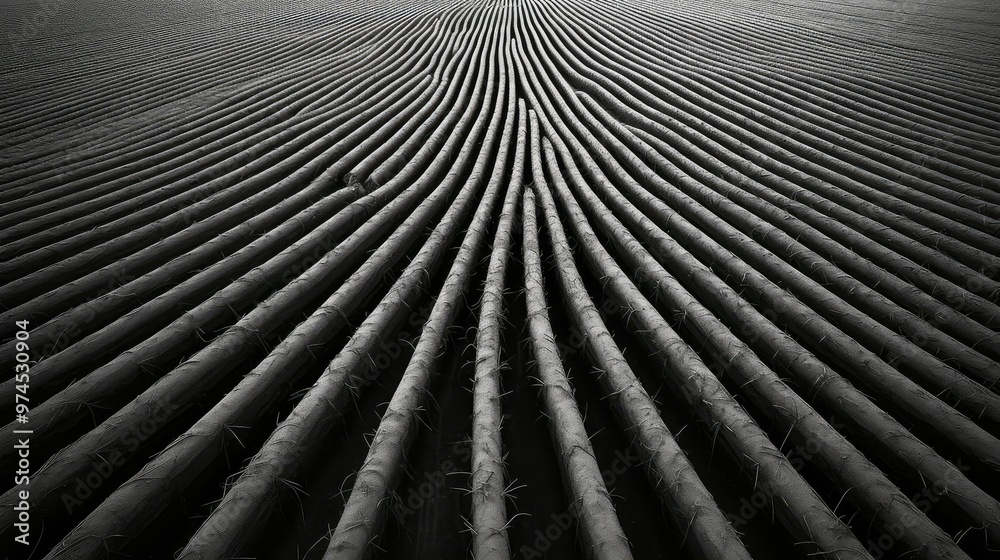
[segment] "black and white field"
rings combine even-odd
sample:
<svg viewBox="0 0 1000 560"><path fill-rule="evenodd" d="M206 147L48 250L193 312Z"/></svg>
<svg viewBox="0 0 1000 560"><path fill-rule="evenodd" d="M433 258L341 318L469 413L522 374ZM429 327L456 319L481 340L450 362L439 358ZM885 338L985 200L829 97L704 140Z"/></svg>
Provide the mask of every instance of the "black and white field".
<svg viewBox="0 0 1000 560"><path fill-rule="evenodd" d="M12 559L313 559L513 560L1000 559L1000 9L993 0L439 0L7 0L0 5L0 465L0 551Z"/></svg>

